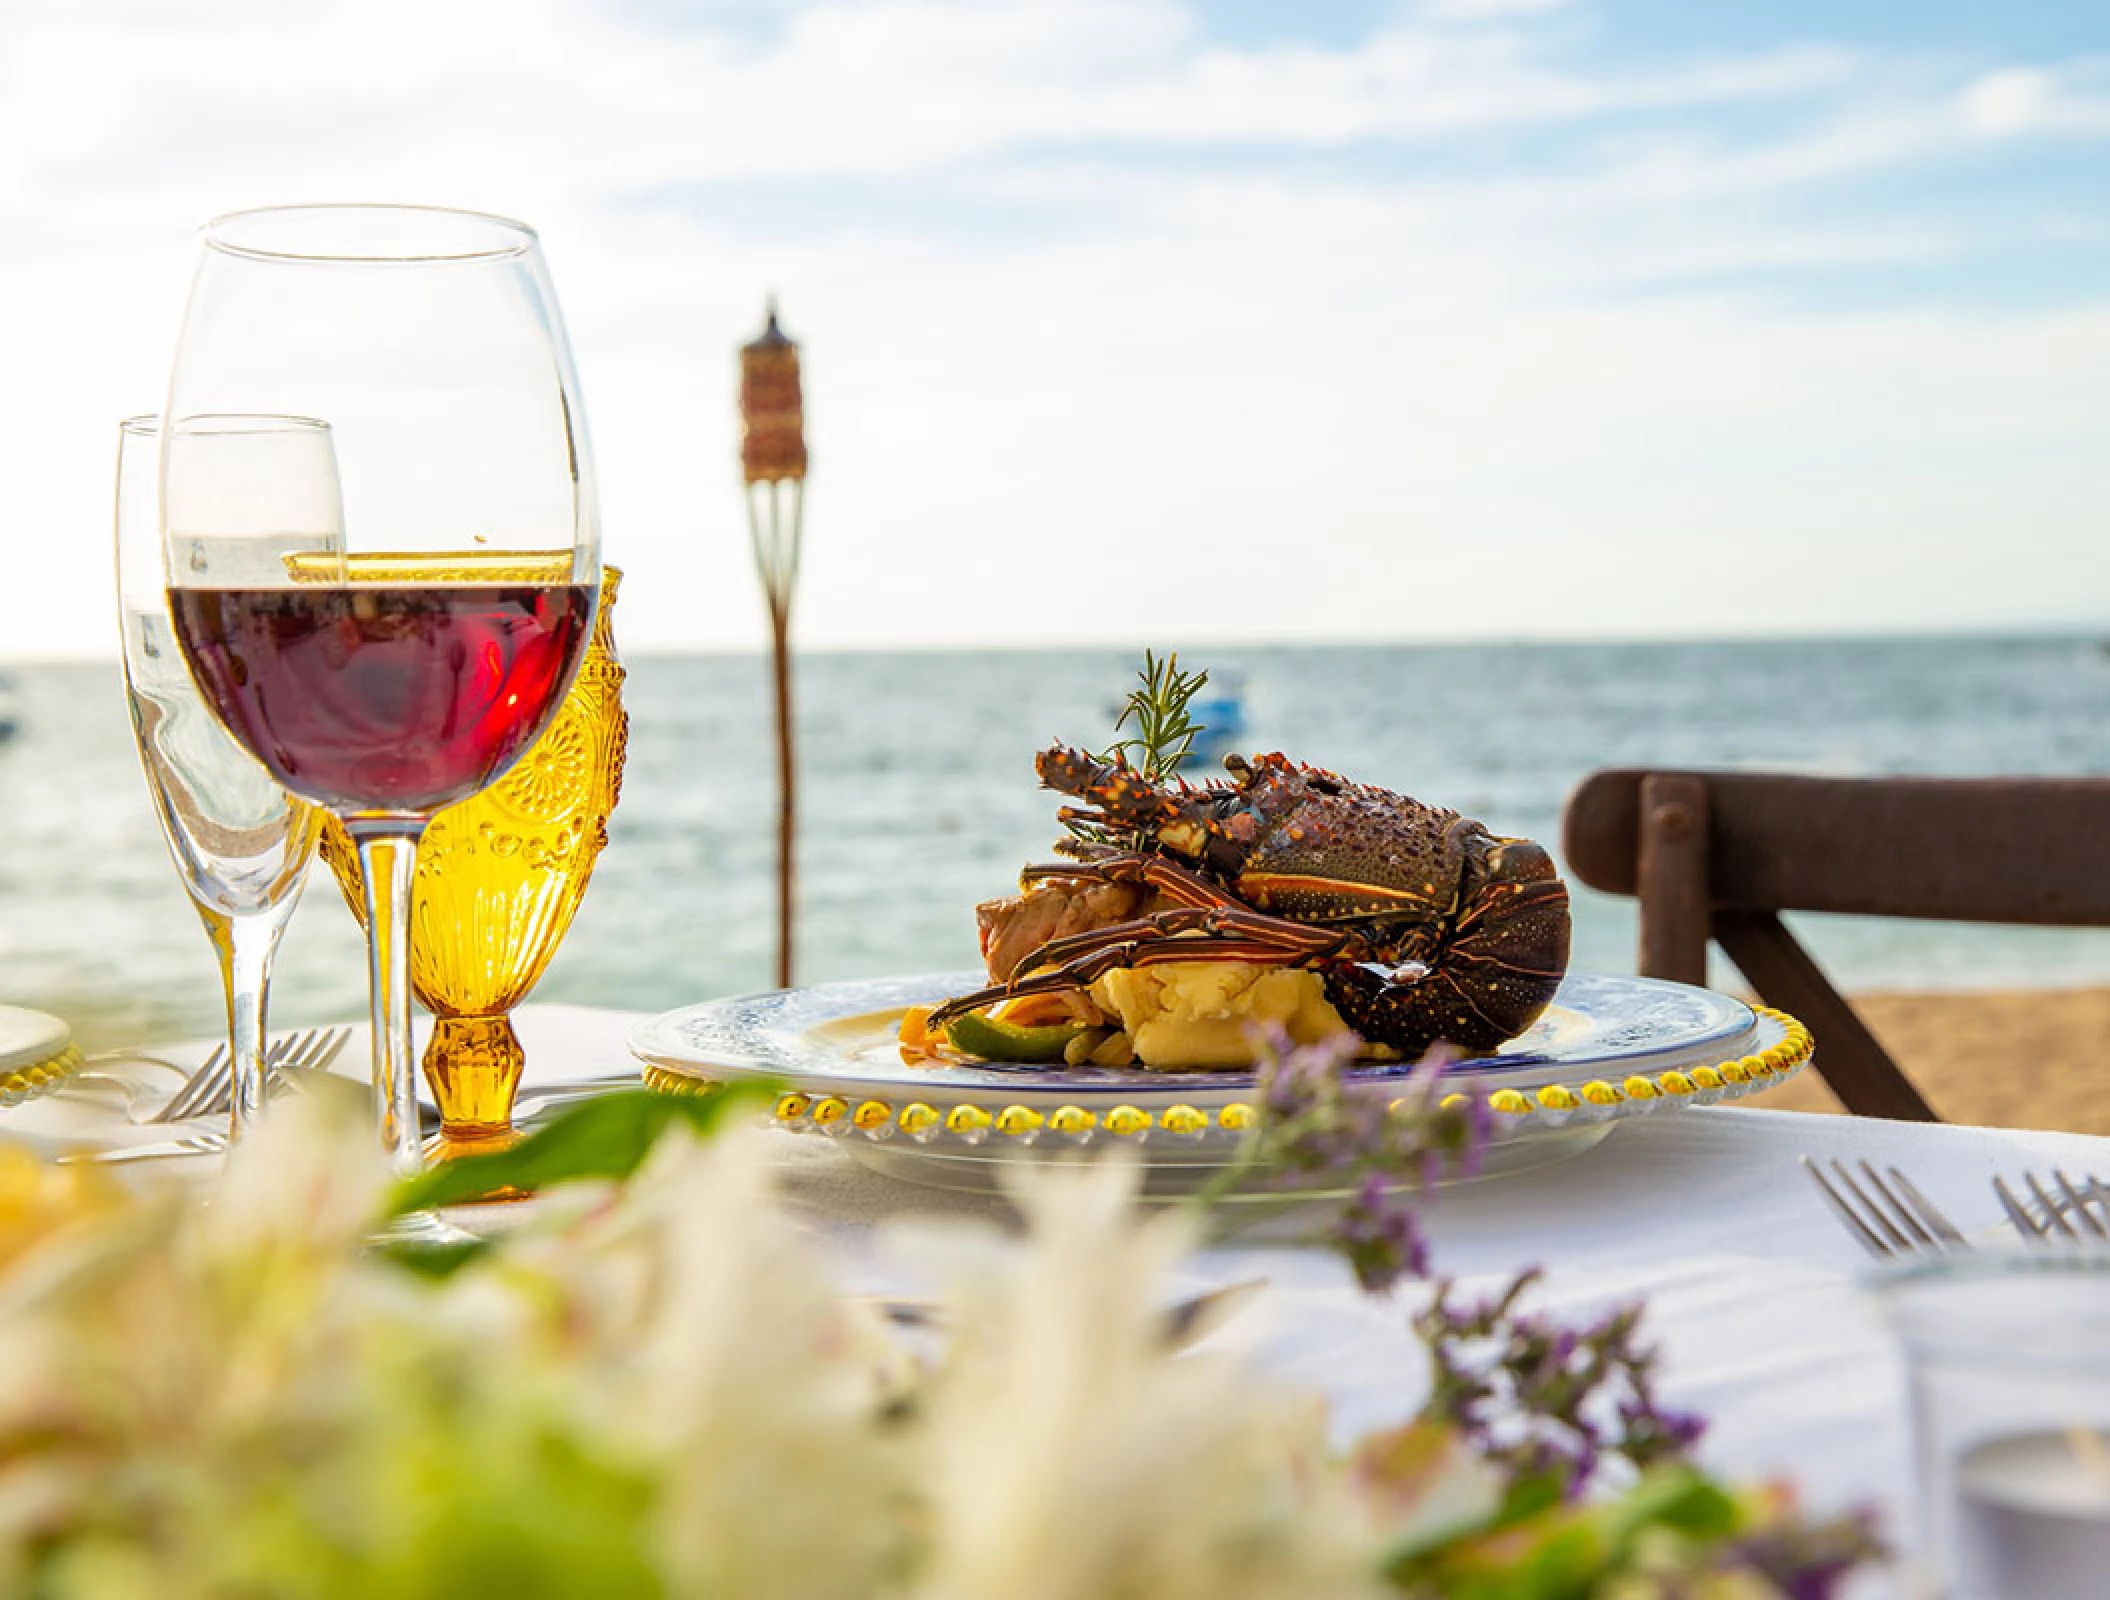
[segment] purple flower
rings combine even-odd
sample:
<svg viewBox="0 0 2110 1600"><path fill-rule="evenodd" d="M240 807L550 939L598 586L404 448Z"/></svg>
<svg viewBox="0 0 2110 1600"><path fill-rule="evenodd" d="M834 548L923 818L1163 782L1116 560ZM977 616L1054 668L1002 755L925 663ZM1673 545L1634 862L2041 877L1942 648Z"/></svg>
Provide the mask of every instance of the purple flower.
<svg viewBox="0 0 2110 1600"><path fill-rule="evenodd" d="M1402 1277L1425 1277L1428 1269L1428 1250L1411 1197L1393 1191L1380 1174L1371 1173L1335 1223L1335 1241L1354 1271L1360 1286L1372 1293L1386 1292Z"/></svg>
<svg viewBox="0 0 2110 1600"><path fill-rule="evenodd" d="M1654 1350L1638 1344L1639 1307L1619 1308L1578 1329L1520 1307L1540 1275L1536 1268L1522 1272L1495 1298L1470 1307L1451 1304L1449 1282L1441 1282L1414 1324L1429 1354L1433 1378L1424 1417L1450 1425L1514 1481L1551 1476L1568 1496L1579 1495L1610 1459L1639 1468L1688 1457L1703 1427L1699 1418L1660 1407L1653 1390ZM1351 1035L1296 1048L1279 1030L1260 1041L1258 1154L1274 1186L1336 1190L1344 1196L1330 1226L1330 1240L1367 1292L1388 1292L1402 1279L1429 1276L1429 1246L1418 1213L1426 1191L1447 1176L1472 1172L1489 1136L1489 1113L1481 1096L1448 1094L1442 1078L1454 1055L1439 1047L1401 1079L1354 1083L1344 1071L1360 1044Z"/></svg>
<svg viewBox="0 0 2110 1600"><path fill-rule="evenodd" d="M1550 1474L1570 1497L1580 1494L1610 1458L1638 1468L1687 1457L1702 1433L1700 1418L1660 1407L1653 1392L1654 1351L1637 1345L1638 1310L1626 1307L1581 1330L1562 1327L1540 1314L1523 1311L1518 1306L1539 1275L1530 1269L1492 1300L1465 1307L1452 1304L1447 1281L1415 1321L1436 1374L1424 1415L1457 1428L1514 1480Z"/></svg>
<svg viewBox="0 0 2110 1600"><path fill-rule="evenodd" d="M1344 1072L1360 1045L1352 1034L1295 1047L1279 1029L1259 1037L1260 1155L1284 1187L1310 1187L1308 1180L1318 1176L1343 1189L1356 1189L1366 1174L1376 1171L1397 1187L1428 1186L1451 1172L1467 1172L1485 1137L1484 1110L1473 1096L1443 1106L1436 1087L1451 1054L1433 1051L1403 1079L1351 1084Z"/></svg>

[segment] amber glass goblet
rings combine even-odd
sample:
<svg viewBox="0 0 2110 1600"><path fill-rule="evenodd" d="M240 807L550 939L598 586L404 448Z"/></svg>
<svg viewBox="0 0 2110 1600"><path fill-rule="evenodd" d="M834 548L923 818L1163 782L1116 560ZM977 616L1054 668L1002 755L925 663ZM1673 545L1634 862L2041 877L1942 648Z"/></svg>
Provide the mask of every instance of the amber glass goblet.
<svg viewBox="0 0 2110 1600"><path fill-rule="evenodd" d="M610 622L621 570L604 566L597 623L581 668L553 720L517 764L495 785L434 815L420 843L413 886L410 976L414 995L436 1020L421 1061L443 1123L426 1153L437 1160L504 1147L518 1139L510 1118L525 1058L508 1015L536 985L572 922L607 838L606 825L620 794L628 718L619 698L624 673L616 654ZM354 912L363 920L366 901L356 850L340 823L328 821L321 848Z"/></svg>

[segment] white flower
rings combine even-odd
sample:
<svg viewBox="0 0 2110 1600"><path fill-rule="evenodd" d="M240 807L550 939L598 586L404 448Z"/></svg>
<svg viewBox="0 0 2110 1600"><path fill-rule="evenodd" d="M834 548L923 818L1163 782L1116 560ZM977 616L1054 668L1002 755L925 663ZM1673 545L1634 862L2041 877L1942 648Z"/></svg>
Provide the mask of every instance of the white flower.
<svg viewBox="0 0 2110 1600"><path fill-rule="evenodd" d="M1167 1353L1162 1340L1162 1297L1171 1266L1193 1243L1190 1221L1181 1213L1140 1214L1132 1165L1106 1162L1028 1172L1015 1194L1029 1227L1024 1247L961 1287L958 1335L934 1394L926 1472L933 1527L925 1600L1240 1600L1244 1597L1375 1594L1373 1538L1325 1460L1324 1415L1308 1401L1276 1390L1221 1352Z"/></svg>
<svg viewBox="0 0 2110 1600"><path fill-rule="evenodd" d="M770 1596L775 1600L868 1595L878 1572L903 1557L907 1458L883 1415L901 1357L882 1330L844 1304L814 1248L770 1201L760 1131L742 1128L702 1145L683 1133L668 1138L617 1204L526 1259L545 1272L574 1338L582 1419L629 1442L661 1467L663 1495L659 1532L674 1592Z"/></svg>

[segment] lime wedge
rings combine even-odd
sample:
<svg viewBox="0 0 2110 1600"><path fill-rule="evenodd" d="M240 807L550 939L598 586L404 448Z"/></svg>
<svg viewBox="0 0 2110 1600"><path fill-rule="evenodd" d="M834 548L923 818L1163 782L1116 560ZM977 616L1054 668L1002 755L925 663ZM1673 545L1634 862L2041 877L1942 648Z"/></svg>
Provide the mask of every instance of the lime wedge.
<svg viewBox="0 0 2110 1600"><path fill-rule="evenodd" d="M965 1054L992 1061L1019 1062L1060 1062L1067 1043L1084 1031L1083 1024L1073 1023L1029 1027L1011 1024L977 1012L967 1012L947 1024L946 1035L951 1046Z"/></svg>

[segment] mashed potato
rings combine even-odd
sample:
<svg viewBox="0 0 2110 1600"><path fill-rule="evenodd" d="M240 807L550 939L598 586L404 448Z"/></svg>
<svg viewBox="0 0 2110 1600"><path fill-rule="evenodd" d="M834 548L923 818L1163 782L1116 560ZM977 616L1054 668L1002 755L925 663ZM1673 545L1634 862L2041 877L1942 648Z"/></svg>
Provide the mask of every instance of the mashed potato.
<svg viewBox="0 0 2110 1600"><path fill-rule="evenodd" d="M1350 1030L1324 996L1322 978L1314 971L1235 962L1195 961L1113 969L1091 984L1091 999L1111 1017L1117 1017L1132 1041L1135 1058L1145 1066L1188 1067L1244 1067L1255 1059L1247 1028L1254 1024L1280 1026L1299 1045Z"/></svg>

